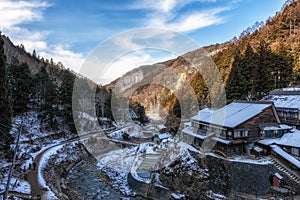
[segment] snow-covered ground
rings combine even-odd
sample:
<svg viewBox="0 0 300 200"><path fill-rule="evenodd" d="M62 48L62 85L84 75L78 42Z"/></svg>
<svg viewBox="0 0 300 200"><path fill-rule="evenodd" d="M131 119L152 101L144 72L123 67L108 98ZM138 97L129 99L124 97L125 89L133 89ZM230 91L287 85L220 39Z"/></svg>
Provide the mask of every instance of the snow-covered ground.
<svg viewBox="0 0 300 200"><path fill-rule="evenodd" d="M125 195L135 195L135 193L129 188L127 180L127 175L131 168L131 166L136 156L136 152L137 148L135 147L133 148L128 148L112 151L108 153L98 161L97 165L99 169L105 173L108 176L112 183L113 188L120 191Z"/></svg>
<svg viewBox="0 0 300 200"><path fill-rule="evenodd" d="M79 142L75 141L75 142L68 143L63 145L59 145L50 149L44 153L40 160L39 173L39 180L44 188L48 188L49 192L47 194L50 199L58 199L55 192L60 193L58 187L57 182L60 182L60 179L63 172L68 166L74 162L77 162L84 157L87 156L87 152L85 150L83 145Z"/></svg>
<svg viewBox="0 0 300 200"><path fill-rule="evenodd" d="M46 148L53 145L72 137L68 129L64 124L60 118L55 118L59 125L58 125L56 130L49 129L46 122L44 122L40 115L42 113L34 111L31 111L17 116L13 118L12 123L11 135L15 136L15 143L17 139L17 135L19 132L22 123L22 131L20 135L19 145L17 155L15 166L10 184L10 190L12 190L23 193L30 193L30 186L28 182L24 180L25 175L24 168L26 171L31 163L32 165L32 160L38 153L42 151ZM0 191L4 190L7 182L9 169L11 165L10 161L3 157L0 157ZM11 149L14 149L15 144L11 144ZM58 139L57 134L59 137Z"/></svg>
<svg viewBox="0 0 300 200"><path fill-rule="evenodd" d="M151 142L143 143L136 147L132 147L123 149L115 150L101 156L98 160L97 166L108 176L111 181L114 188L120 190L123 194L128 195L132 195L134 194L128 186L127 181L127 176L129 172L139 181L148 183L150 181L145 181L144 178L139 176L137 171L140 166L146 158L148 154L157 155L159 167L166 167L174 161L179 158L181 158L183 162L189 169L194 170L200 170L195 159L188 153L188 149L193 150L191 151L199 152L198 150L187 144L180 142L175 142L174 139L167 139L158 145ZM153 163L153 167L158 163ZM205 170L204 174L208 173Z"/></svg>

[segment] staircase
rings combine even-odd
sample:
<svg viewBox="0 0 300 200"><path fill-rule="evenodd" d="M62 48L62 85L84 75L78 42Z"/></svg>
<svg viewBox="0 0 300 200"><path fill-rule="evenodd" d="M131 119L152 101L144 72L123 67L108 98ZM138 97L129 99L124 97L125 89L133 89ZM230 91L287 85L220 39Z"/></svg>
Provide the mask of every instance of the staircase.
<svg viewBox="0 0 300 200"><path fill-rule="evenodd" d="M291 170L277 159L273 157L272 156L270 162L279 170L283 172L287 175L294 181L298 184L300 184L300 176Z"/></svg>

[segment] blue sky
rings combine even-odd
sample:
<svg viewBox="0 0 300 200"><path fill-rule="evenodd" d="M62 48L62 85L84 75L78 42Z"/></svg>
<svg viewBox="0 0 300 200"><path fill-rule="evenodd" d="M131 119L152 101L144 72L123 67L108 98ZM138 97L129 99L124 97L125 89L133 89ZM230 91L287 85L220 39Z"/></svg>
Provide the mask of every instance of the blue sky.
<svg viewBox="0 0 300 200"><path fill-rule="evenodd" d="M155 27L164 28L184 34L193 39L201 46L228 41L235 36L239 36L241 32L249 26L253 25L257 21L264 21L281 9L285 0L163 0L159 1L151 0L89 0L85 1L79 0L29 0L25 1L13 0L0 0L0 29L4 34L8 35L15 44L24 44L27 51L31 53L34 48L39 55L48 58L53 58L55 62L61 61L65 66L78 71L85 58L95 47L114 35L136 28L151 27ZM157 56L158 54L145 53L141 56L139 52L138 55L132 56L127 59L122 59L129 67L124 67L123 73L142 64L149 64L172 57L164 54ZM140 60L136 58L144 58Z"/></svg>

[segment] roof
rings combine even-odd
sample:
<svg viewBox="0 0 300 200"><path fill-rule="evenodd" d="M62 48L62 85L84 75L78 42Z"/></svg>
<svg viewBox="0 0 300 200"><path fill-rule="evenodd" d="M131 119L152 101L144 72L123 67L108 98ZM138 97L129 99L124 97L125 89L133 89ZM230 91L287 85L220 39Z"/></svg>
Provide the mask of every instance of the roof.
<svg viewBox="0 0 300 200"><path fill-rule="evenodd" d="M157 137L161 140L166 139L172 137L172 135L168 133L164 133L162 134L158 134Z"/></svg>
<svg viewBox="0 0 300 200"><path fill-rule="evenodd" d="M285 124L277 124L271 123L273 124L263 124L259 125L260 129L266 131L283 130L289 130L293 129L292 127Z"/></svg>
<svg viewBox="0 0 300 200"><path fill-rule="evenodd" d="M269 146L273 144L275 144L282 138L269 138L271 139L267 139L259 140L258 143L264 145Z"/></svg>
<svg viewBox="0 0 300 200"><path fill-rule="evenodd" d="M284 146L287 146L300 148L300 130L296 130L293 132L284 134L279 141L276 142L276 144Z"/></svg>
<svg viewBox="0 0 300 200"><path fill-rule="evenodd" d="M257 152L259 153L263 151L263 149L257 146L254 146L253 149Z"/></svg>
<svg viewBox="0 0 300 200"><path fill-rule="evenodd" d="M283 178L280 174L276 172L274 175L275 176L279 179L283 179Z"/></svg>
<svg viewBox="0 0 300 200"><path fill-rule="evenodd" d="M205 123L228 127L233 128L243 123L257 115L267 108L273 106L272 102L261 102L241 101L235 101L217 110L214 110L206 108L198 112L198 114L191 119L195 120L200 121ZM279 124L279 120L276 113L275 114L278 122Z"/></svg>
<svg viewBox="0 0 300 200"><path fill-rule="evenodd" d="M275 107L278 109L285 109L296 110L300 110L300 88L281 88L283 89L279 89L271 91L269 95L263 98L265 99L262 100L266 100L274 102Z"/></svg>
<svg viewBox="0 0 300 200"><path fill-rule="evenodd" d="M166 126L162 124L158 125L157 124L158 129L163 130L161 129L166 129Z"/></svg>
<svg viewBox="0 0 300 200"><path fill-rule="evenodd" d="M300 161L295 158L276 145L271 145L272 148L274 152L275 152L288 161L299 168L300 168Z"/></svg>

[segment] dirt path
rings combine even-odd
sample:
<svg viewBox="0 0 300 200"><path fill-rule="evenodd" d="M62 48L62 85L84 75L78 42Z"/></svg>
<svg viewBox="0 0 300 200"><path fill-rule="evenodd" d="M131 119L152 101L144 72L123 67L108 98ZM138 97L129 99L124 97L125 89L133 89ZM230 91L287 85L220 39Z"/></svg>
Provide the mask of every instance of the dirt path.
<svg viewBox="0 0 300 200"><path fill-rule="evenodd" d="M64 143L63 141L63 143L55 145L52 146L45 149L38 154L33 161L33 163L36 163L36 167L34 171L33 166L32 166L31 170L28 171L26 175L26 178L29 183L31 187L31 194L33 198L40 196L43 198L41 199L47 199L47 188L44 188L41 184L39 179L38 170L40 165L40 161L42 157L47 151Z"/></svg>

